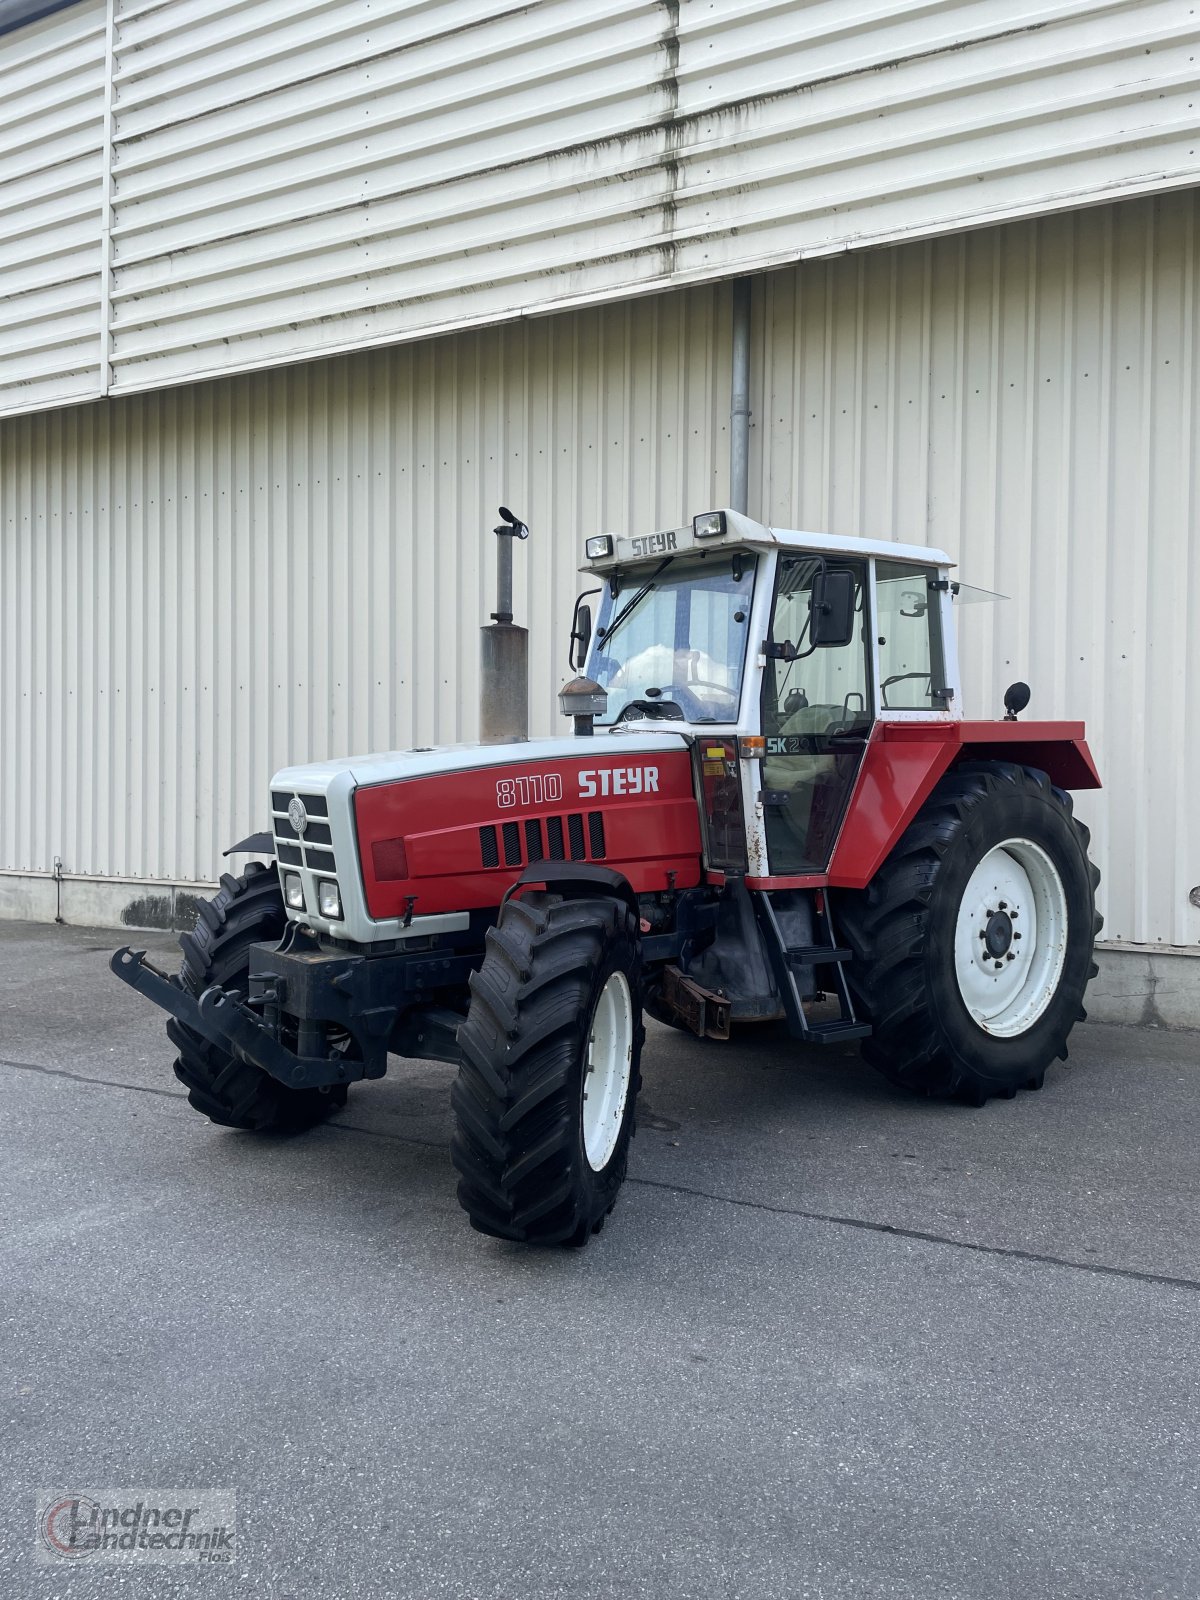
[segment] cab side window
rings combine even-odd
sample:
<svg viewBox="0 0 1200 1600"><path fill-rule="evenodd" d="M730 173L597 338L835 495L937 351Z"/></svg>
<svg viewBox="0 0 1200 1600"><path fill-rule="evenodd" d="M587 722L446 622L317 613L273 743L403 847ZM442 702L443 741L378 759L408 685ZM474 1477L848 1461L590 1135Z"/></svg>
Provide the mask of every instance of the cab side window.
<svg viewBox="0 0 1200 1600"><path fill-rule="evenodd" d="M876 564L877 611L881 712L885 717L889 710L945 710L945 698L936 692L944 686L940 640L940 615L937 590L931 587L938 579L937 568L879 560Z"/></svg>

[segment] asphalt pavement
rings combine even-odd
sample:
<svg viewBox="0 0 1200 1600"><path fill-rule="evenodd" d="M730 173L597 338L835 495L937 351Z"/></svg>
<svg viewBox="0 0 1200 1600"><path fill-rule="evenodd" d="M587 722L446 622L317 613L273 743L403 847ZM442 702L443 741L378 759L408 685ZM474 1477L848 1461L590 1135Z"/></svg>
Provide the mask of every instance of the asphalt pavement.
<svg viewBox="0 0 1200 1600"><path fill-rule="evenodd" d="M606 1230L583 1251L530 1252L474 1235L457 1205L448 1153L450 1067L398 1060L383 1082L357 1086L334 1122L291 1141L220 1131L188 1108L157 1011L107 973L114 933L0 923L0 1086L4 1398L0 1450L7 1505L0 1529L0 1595L9 1600L246 1596L272 1600L547 1600L551 1597L1055 1597L1200 1597L1200 1034L1084 1024L1042 1091L976 1110L908 1098L863 1066L854 1050L801 1050L780 1034L708 1045L651 1024L630 1177ZM237 1495L232 1560L134 1567L45 1553L36 1525L44 1494L205 1490ZM155 935L151 959L175 961L173 942Z"/></svg>

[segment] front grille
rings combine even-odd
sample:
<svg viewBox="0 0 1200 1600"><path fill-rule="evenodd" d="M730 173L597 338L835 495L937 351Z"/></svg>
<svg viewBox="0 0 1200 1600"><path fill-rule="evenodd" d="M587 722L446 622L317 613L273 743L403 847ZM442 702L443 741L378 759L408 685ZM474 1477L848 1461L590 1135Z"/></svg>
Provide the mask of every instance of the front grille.
<svg viewBox="0 0 1200 1600"><path fill-rule="evenodd" d="M310 817L328 818L327 798L322 795L300 795ZM285 815L292 799L297 796L290 792L272 791L271 798L273 811Z"/></svg>
<svg viewBox="0 0 1200 1600"><path fill-rule="evenodd" d="M490 869L501 866L501 847L503 852L503 865L507 867L534 865L544 860L561 861L603 860L606 855L604 819L602 812L592 812L584 814L569 814L565 819L558 816L525 819L523 825L515 821L480 827L479 833L482 867Z"/></svg>
<svg viewBox="0 0 1200 1600"><path fill-rule="evenodd" d="M323 795L293 792L271 791L272 825L276 843L276 860L282 864L292 866L303 865L327 877L335 877L337 870L332 843L331 828L327 819L329 814L327 799ZM297 798L302 802L309 819L303 834L299 834L288 818L287 811L292 800Z"/></svg>

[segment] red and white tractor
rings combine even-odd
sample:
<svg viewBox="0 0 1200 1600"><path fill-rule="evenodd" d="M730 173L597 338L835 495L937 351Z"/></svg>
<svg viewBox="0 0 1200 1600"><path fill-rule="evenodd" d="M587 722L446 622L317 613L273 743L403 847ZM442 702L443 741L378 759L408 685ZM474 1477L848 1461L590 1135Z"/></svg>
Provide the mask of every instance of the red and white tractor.
<svg viewBox="0 0 1200 1600"><path fill-rule="evenodd" d="M454 1063L452 1154L461 1202L477 1230L513 1241L582 1244L603 1225L624 1178L639 1089L644 1013L711 1040L779 1019L808 1045L859 1039L867 1060L900 1086L975 1103L1041 1086L1048 1064L1064 1056L1093 967L1096 873L1068 791L1100 786L1080 722L1018 722L1030 691L1014 684L1003 721L964 721L960 708L952 563L940 550L771 529L732 511L715 511L667 533L587 539L587 571L595 585L575 607L571 665L587 673L562 691L574 737L374 754L284 769L270 784L271 831L234 848L273 856L223 883L182 942L182 971L168 978L127 948L113 956L113 971L170 1013L167 1028L192 1105L218 1123L242 1129L305 1128L344 1104L350 1082L384 1075L389 1053Z"/></svg>

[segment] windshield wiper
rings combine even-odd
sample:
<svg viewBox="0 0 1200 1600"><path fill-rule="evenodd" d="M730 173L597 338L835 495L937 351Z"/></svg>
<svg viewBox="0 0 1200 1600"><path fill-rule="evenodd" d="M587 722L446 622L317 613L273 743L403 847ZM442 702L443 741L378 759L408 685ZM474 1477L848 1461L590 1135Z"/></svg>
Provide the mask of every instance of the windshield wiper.
<svg viewBox="0 0 1200 1600"><path fill-rule="evenodd" d="M597 631L597 644L606 646L615 632L624 622L653 588L657 579L665 569L675 558L674 554L667 556L654 571L649 580L637 590L626 606L616 615L608 627Z"/></svg>

